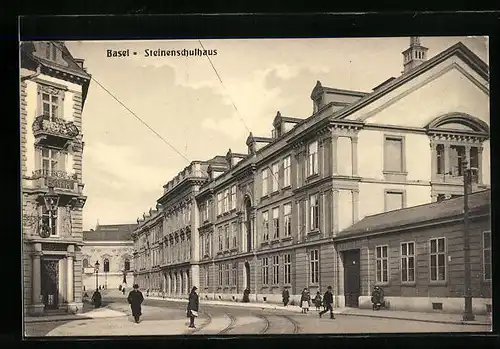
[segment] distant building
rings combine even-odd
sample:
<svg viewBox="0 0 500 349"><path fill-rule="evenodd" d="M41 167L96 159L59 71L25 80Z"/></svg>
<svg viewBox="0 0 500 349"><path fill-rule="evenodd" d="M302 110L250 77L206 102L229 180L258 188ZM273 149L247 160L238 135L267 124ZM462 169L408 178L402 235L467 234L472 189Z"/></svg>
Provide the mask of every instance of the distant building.
<svg viewBox="0 0 500 349"><path fill-rule="evenodd" d="M130 289L133 285L133 271L134 267L133 260L133 241L130 235L137 225L135 224L115 224L111 225L97 225L95 230L83 231L82 261L83 283L85 290L95 290L97 285L105 289L117 289L120 285ZM95 271L95 263L99 261L99 269L97 275Z"/></svg>
<svg viewBox="0 0 500 349"><path fill-rule="evenodd" d="M291 298L297 301L303 288L307 287L314 294L331 285L335 296L335 306L358 306L347 298L343 291L345 280L343 254L336 249L334 241L347 229L366 217L382 213L451 199L463 193L462 160L477 170L472 191L482 191L490 186L489 67L462 43L458 43L429 59L418 37L411 37L409 48L403 52L403 71L400 76L389 78L368 93L327 87L317 82L310 96L313 103L312 115L304 119L276 114L270 138L248 135L246 155L230 151L224 156L215 156L210 163L194 161L164 186L164 194L158 201L157 213L142 218L134 235L136 256L141 261L137 272L143 286L153 284L155 289L175 297L185 296L191 285L198 286L201 298L237 300L248 287L251 301L280 302L283 287L289 287ZM369 265L370 272L375 273L375 265Z"/></svg>
<svg viewBox="0 0 500 349"><path fill-rule="evenodd" d="M84 67L82 59L73 58L64 42L56 41L22 42L20 46L20 113L22 208L23 299L25 315L41 315L47 312L79 312L82 308L82 275L81 271L82 221L82 210L87 199L83 192L82 162L84 145L82 130L82 114L91 78Z"/></svg>

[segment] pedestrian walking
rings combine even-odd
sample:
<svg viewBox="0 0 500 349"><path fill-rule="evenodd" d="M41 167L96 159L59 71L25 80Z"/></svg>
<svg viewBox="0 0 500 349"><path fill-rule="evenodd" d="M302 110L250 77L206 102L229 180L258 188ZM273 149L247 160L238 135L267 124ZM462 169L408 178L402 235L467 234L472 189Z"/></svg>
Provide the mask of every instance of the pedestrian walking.
<svg viewBox="0 0 500 349"><path fill-rule="evenodd" d="M125 295L125 287L123 287L122 290L123 295Z"/></svg>
<svg viewBox="0 0 500 349"><path fill-rule="evenodd" d="M139 289L139 288L138 284L134 284L136 285L133 285L133 289L129 294L127 299L129 304L130 304L135 323L139 323L140 316L142 315L142 311L141 306L144 300L143 294L142 293Z"/></svg>
<svg viewBox="0 0 500 349"><path fill-rule="evenodd" d="M289 288L285 287L282 293L282 297L283 303L285 307L288 305L290 296L289 293L288 289Z"/></svg>
<svg viewBox="0 0 500 349"><path fill-rule="evenodd" d="M301 302L302 313L306 314L308 312L310 305L310 300L311 300L309 292L307 288L304 288L303 292L302 293L300 302Z"/></svg>
<svg viewBox="0 0 500 349"><path fill-rule="evenodd" d="M147 292L146 296L149 297L149 291L150 291L148 287L146 294Z"/></svg>
<svg viewBox="0 0 500 349"><path fill-rule="evenodd" d="M314 301L315 306L317 311L320 311L320 308L322 304L322 298L320 292L318 291L313 301Z"/></svg>
<svg viewBox="0 0 500 349"><path fill-rule="evenodd" d="M96 308L100 308L100 307L102 303L102 297L98 289L97 288L92 297L92 303L95 307Z"/></svg>
<svg viewBox="0 0 500 349"><path fill-rule="evenodd" d="M189 299L187 309L187 317L190 319L189 328L195 328L195 324L194 321L197 316L198 318L199 301L199 297L197 293L196 294L197 287L195 286L194 285L189 295Z"/></svg>
<svg viewBox="0 0 500 349"><path fill-rule="evenodd" d="M335 319L333 312L333 306L332 308L333 302L332 286L328 286L327 290L324 295L323 298L323 304L325 308L324 310L319 313L319 315L320 319L322 315L327 312L330 311L330 317L331 319Z"/></svg>

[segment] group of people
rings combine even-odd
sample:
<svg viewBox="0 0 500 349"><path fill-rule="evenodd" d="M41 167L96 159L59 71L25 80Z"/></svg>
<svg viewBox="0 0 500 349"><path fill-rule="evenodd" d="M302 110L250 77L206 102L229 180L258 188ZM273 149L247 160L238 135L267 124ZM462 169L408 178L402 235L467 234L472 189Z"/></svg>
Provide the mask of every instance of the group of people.
<svg viewBox="0 0 500 349"><path fill-rule="evenodd" d="M333 300L332 287L328 286L327 290L322 298L320 291L318 291L313 301L317 311L319 311L319 315L320 317L324 314L329 311L331 319L335 319L333 312ZM300 304L301 310L302 308L302 313L307 314L311 305L311 296L309 290L306 288L304 288L301 295ZM282 297L284 306L288 305L290 298L288 288L283 289ZM322 305L324 309L320 311Z"/></svg>

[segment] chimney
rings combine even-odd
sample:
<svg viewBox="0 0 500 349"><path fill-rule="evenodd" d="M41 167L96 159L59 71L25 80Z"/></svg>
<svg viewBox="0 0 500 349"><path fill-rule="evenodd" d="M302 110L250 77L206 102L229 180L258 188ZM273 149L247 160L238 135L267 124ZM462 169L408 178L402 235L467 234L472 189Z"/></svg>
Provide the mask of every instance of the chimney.
<svg viewBox="0 0 500 349"><path fill-rule="evenodd" d="M403 67L404 65L403 74L408 73L421 64L427 60L427 54L428 48L421 46L420 37L410 37L410 44L409 48L402 52L404 58Z"/></svg>

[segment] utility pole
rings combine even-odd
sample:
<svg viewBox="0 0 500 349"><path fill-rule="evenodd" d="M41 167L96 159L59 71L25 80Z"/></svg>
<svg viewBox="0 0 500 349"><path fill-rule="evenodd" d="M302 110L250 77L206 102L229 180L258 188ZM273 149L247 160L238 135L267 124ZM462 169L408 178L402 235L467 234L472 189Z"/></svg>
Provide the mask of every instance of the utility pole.
<svg viewBox="0 0 500 349"><path fill-rule="evenodd" d="M472 321L475 319L472 309L471 278L470 259L470 248L469 225L469 210L468 197L472 190L472 169L468 167L467 161L463 161L464 194L464 265L465 269L464 292L464 306L463 321Z"/></svg>

